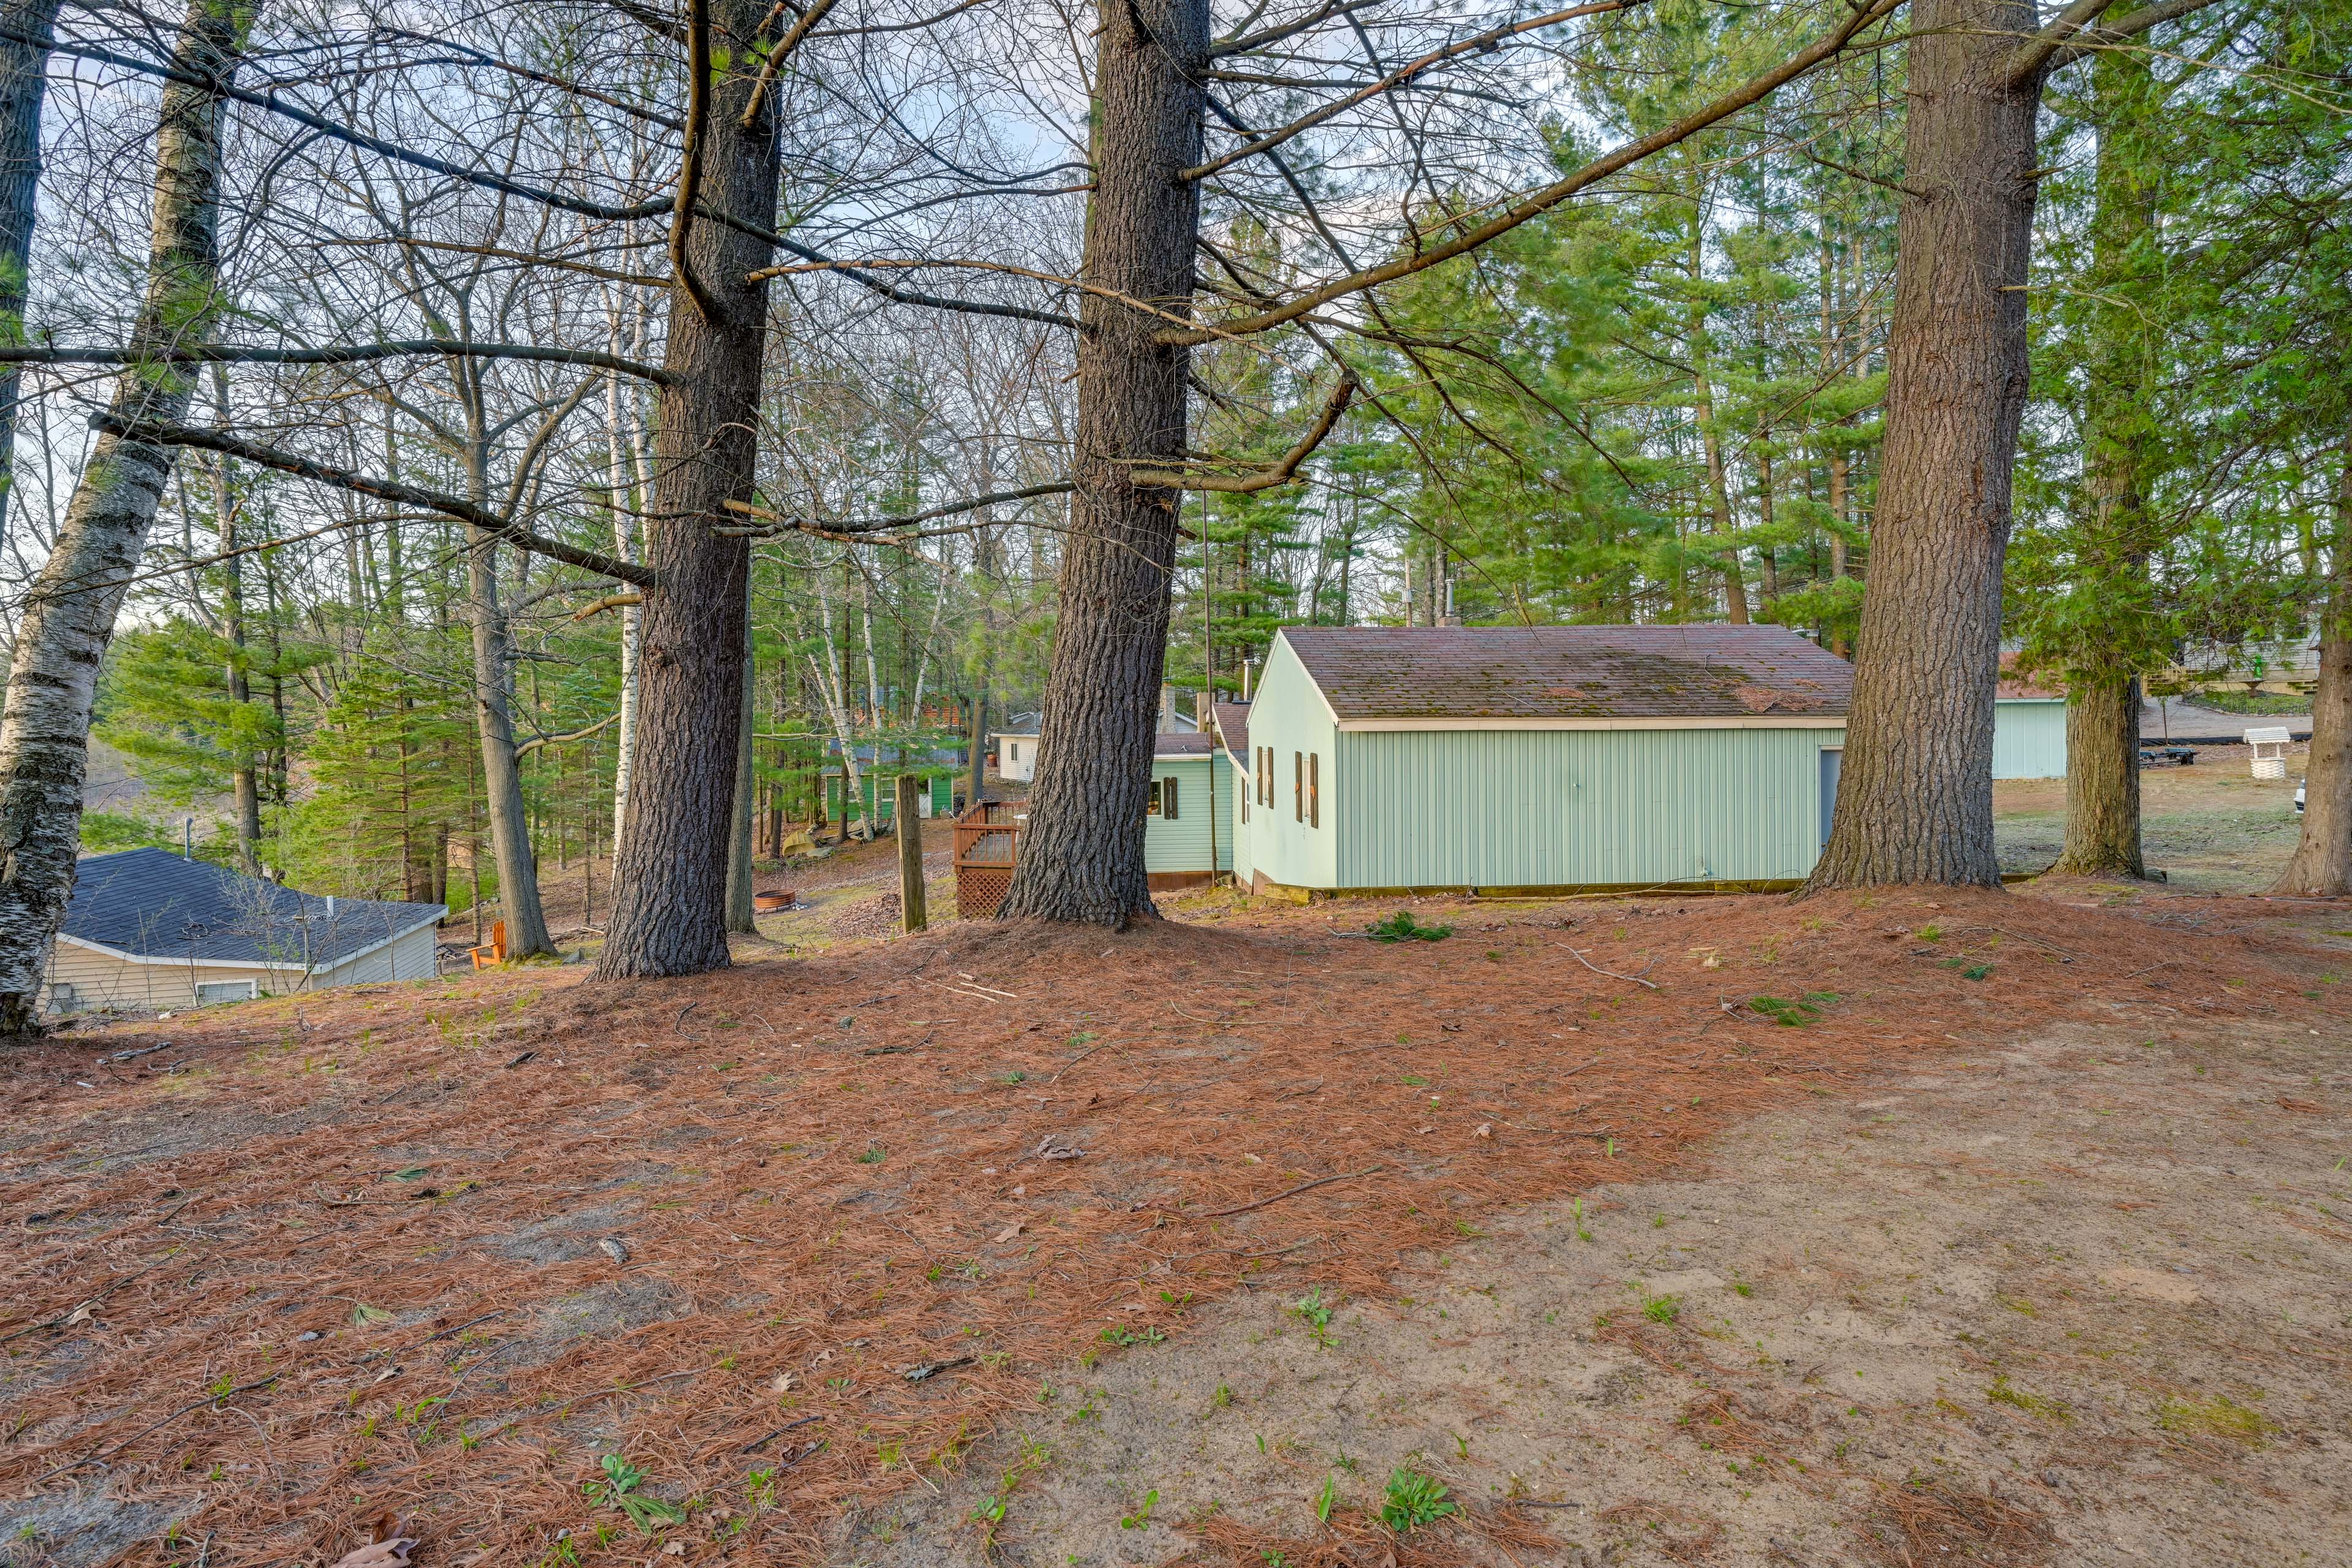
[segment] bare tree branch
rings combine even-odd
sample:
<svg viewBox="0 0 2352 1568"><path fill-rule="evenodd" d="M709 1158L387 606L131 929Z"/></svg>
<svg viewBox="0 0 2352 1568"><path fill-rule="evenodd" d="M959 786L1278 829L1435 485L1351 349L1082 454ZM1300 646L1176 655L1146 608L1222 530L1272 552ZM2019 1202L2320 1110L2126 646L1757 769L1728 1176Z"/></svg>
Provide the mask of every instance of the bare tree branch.
<svg viewBox="0 0 2352 1568"><path fill-rule="evenodd" d="M1233 493L1253 493L1293 483L1299 467L1336 426L1359 388L1351 374L1343 376L1327 401L1315 425L1274 467L1244 476L1196 476L1171 470L1139 469L1129 474L1129 481L1137 486Z"/></svg>
<svg viewBox="0 0 2352 1568"><path fill-rule="evenodd" d="M2213 0L2161 0L2158 3L2127 14L2105 26L2095 26L2075 35L2074 40L2052 52L2043 69L2046 76L2099 49L2145 32L2163 23L2186 16L2211 4Z"/></svg>
<svg viewBox="0 0 2352 1568"><path fill-rule="evenodd" d="M423 509L470 524L523 550L646 589L657 587L656 575L648 568L541 536L522 525L467 500L400 481L376 479L328 466L316 460L250 441L221 430L132 421L102 412L91 417L91 426L130 441L215 451L250 463L400 505Z"/></svg>
<svg viewBox="0 0 2352 1568"><path fill-rule="evenodd" d="M511 360L574 364L611 371L666 385L678 380L675 373L599 351L435 339L418 339L319 348L280 349L228 345L202 345L137 351L114 347L41 345L0 346L0 363L70 364L226 363L345 364L417 355Z"/></svg>
<svg viewBox="0 0 2352 1568"><path fill-rule="evenodd" d="M1182 171L1181 177L1187 180L1202 179L1234 163L1266 152L1356 106L1393 89L1409 84L1420 75L1465 56L1489 52L1506 38L1596 14L1618 11L1646 4L1648 0L1598 0L1594 2L1496 28L1432 52L1345 97L1332 100L1307 115L1202 164Z"/></svg>
<svg viewBox="0 0 2352 1568"><path fill-rule="evenodd" d="M1529 221L1588 187L1742 110L1839 55L1858 33L1898 9L1904 0L1872 0L1852 10L1834 30L1811 46L1675 123L1621 146L1561 180L1533 193L1499 215L1424 251L1344 277L1269 310L1235 320L1159 334L1158 342L1170 346L1190 345L1265 331L1294 320L1336 300L1405 277L1475 249Z"/></svg>
<svg viewBox="0 0 2352 1568"><path fill-rule="evenodd" d="M723 504L729 511L761 520L771 527L724 531L750 537L762 537L787 532L808 532L828 537L841 537L899 530L939 518L1047 495L1070 493L1076 488L1071 481L1055 481L1017 489L992 492L907 515L879 519L832 521L798 519L748 502L730 500Z"/></svg>

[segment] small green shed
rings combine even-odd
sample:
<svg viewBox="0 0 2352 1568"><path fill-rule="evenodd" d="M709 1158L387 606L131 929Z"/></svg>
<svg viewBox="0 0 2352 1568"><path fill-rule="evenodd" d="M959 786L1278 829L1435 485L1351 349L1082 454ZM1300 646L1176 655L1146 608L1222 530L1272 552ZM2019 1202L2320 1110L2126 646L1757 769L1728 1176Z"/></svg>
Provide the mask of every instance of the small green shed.
<svg viewBox="0 0 2352 1568"><path fill-rule="evenodd" d="M1253 703L1216 709L1221 761L1233 794L1236 877L1259 891L1538 890L1793 886L1810 871L1824 841L1842 756L1853 672L1845 661L1781 626L1560 626L1480 628L1286 628L1276 636Z"/></svg>

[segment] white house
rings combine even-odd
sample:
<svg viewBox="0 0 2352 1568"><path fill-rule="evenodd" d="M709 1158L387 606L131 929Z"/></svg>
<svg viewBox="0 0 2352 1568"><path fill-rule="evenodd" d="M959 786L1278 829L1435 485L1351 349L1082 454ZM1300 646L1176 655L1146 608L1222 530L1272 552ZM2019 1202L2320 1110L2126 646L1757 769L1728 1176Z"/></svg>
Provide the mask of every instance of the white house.
<svg viewBox="0 0 2352 1568"><path fill-rule="evenodd" d="M998 749L998 770L1000 776L1008 782L1026 783L1034 780L1039 741L1039 713L1029 711L1009 715L1007 729L994 732Z"/></svg>
<svg viewBox="0 0 2352 1568"><path fill-rule="evenodd" d="M88 858L78 863L76 889L52 954L45 1009L61 1014L111 1007L140 1011L170 1010L364 982L430 978L437 973L436 927L446 911L443 905L341 899L301 893L258 878L152 847Z"/></svg>

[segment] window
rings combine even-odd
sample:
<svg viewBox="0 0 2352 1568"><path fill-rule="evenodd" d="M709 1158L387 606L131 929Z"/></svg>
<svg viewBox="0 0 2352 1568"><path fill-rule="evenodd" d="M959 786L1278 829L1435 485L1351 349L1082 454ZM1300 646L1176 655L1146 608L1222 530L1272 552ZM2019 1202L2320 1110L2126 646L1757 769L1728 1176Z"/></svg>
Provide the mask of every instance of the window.
<svg viewBox="0 0 2352 1568"><path fill-rule="evenodd" d="M1162 782L1156 779L1150 783L1146 814L1147 817L1155 817L1162 816Z"/></svg>
<svg viewBox="0 0 2352 1568"><path fill-rule="evenodd" d="M1018 743L1008 742L1006 747L1007 760L1013 763L1018 763L1020 759L1020 748Z"/></svg>
<svg viewBox="0 0 2352 1568"><path fill-rule="evenodd" d="M1161 789L1164 819L1172 821L1179 818L1179 779L1171 776L1162 781Z"/></svg>
<svg viewBox="0 0 2352 1568"><path fill-rule="evenodd" d="M1273 750L1269 747L1255 748L1256 768L1255 786L1260 804L1270 806L1273 803Z"/></svg>
<svg viewBox="0 0 2352 1568"><path fill-rule="evenodd" d="M1305 771L1303 753L1294 751L1294 820L1304 823L1305 819L1305 797L1306 794Z"/></svg>
<svg viewBox="0 0 2352 1568"><path fill-rule="evenodd" d="M1309 827L1319 827L1319 753L1308 753L1307 761L1307 821Z"/></svg>
<svg viewBox="0 0 2352 1568"><path fill-rule="evenodd" d="M200 984L195 986L196 1005L203 1006L254 999L257 994L257 982L251 979Z"/></svg>

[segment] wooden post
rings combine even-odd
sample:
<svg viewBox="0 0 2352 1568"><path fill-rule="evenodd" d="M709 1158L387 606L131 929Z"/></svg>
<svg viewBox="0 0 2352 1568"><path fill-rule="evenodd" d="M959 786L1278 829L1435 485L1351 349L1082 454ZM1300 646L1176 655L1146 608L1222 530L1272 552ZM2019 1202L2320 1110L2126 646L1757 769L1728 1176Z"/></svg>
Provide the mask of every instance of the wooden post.
<svg viewBox="0 0 2352 1568"><path fill-rule="evenodd" d="M894 827L898 839L903 931L910 933L925 931L927 924L919 796L925 782L913 773L902 773L896 780Z"/></svg>

